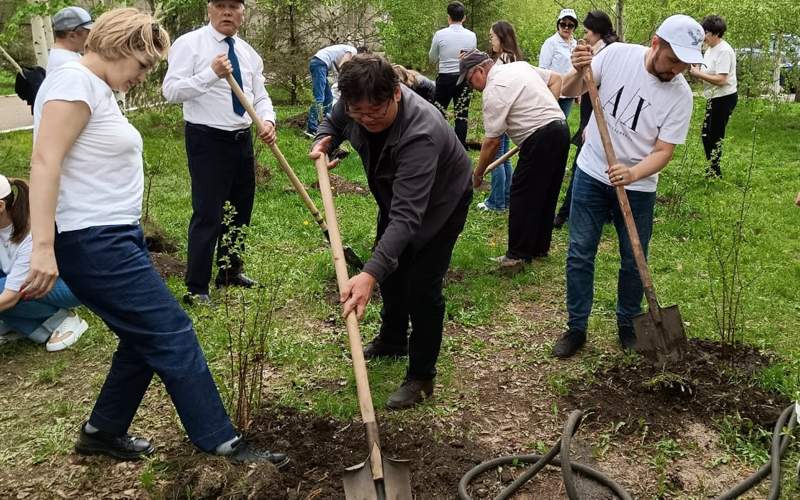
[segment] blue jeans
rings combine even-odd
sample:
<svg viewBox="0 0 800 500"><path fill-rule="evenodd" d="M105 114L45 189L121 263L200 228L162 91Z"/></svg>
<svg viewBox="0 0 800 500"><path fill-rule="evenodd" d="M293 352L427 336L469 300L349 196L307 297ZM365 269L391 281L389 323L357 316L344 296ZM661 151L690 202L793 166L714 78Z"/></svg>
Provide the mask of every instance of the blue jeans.
<svg viewBox="0 0 800 500"><path fill-rule="evenodd" d="M510 158L501 165L494 169L491 173L491 191L485 202L487 207L494 210L504 210L508 208L513 171ZM500 147L497 154L493 160L496 160L508 151L510 142L507 134L503 134L501 137Z"/></svg>
<svg viewBox="0 0 800 500"><path fill-rule="evenodd" d="M575 172L569 221L569 244L566 269L568 328L586 331L592 306L595 259L604 224L610 211L618 238L621 261L618 273L617 302L617 322L619 326L631 326L633 317L641 312L641 303L643 296L643 288L635 262L631 246L618 203L614 187L601 183L578 168ZM656 196L656 192L643 192L626 190L638 233L646 257L652 232L653 214Z"/></svg>
<svg viewBox="0 0 800 500"><path fill-rule="evenodd" d="M177 302L151 264L141 229L137 224L93 227L60 233L56 236L55 251L62 277L78 299L89 309L101 318L118 337L119 343L112 359L110 369L88 422L97 428L116 436L126 433L154 374L162 380L191 441L203 451L213 452L218 445L235 437L235 431L228 417L198 341L190 319Z"/></svg>
<svg viewBox="0 0 800 500"><path fill-rule="evenodd" d="M307 121L307 131L311 133L316 134L318 126L324 116L330 113L333 97L330 83L328 81L328 67L323 61L316 57L312 57L309 64L309 70L311 77L314 102L309 110Z"/></svg>
<svg viewBox="0 0 800 500"><path fill-rule="evenodd" d="M565 119L568 119L570 114L571 108L575 99L576 98L558 98L558 104L565 116Z"/></svg>
<svg viewBox="0 0 800 500"><path fill-rule="evenodd" d="M46 342L54 329L66 318L68 313L67 309L78 307L80 303L61 278L58 278L52 290L44 297L34 300L21 300L12 308L0 313L0 319L11 329L24 335L33 342L40 343ZM6 276L1 276L0 281L0 290L5 288Z"/></svg>

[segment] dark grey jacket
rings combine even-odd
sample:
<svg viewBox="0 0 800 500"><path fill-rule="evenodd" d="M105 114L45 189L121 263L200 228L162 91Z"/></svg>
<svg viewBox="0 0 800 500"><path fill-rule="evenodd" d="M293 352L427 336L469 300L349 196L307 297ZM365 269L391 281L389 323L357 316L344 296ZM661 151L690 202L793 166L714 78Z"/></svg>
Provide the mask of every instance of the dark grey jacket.
<svg viewBox="0 0 800 500"><path fill-rule="evenodd" d="M333 149L346 139L358 152L364 165L370 189L379 206L378 241L372 256L363 269L381 282L398 267L398 260L406 249L417 250L423 247L442 229L459 203L471 190L471 161L453 131L437 108L401 84L402 95L397 117L389 129L385 144L375 168L371 169L370 150L368 135L360 125L346 115L343 102L339 101L319 127L315 142L326 136L333 136Z"/></svg>

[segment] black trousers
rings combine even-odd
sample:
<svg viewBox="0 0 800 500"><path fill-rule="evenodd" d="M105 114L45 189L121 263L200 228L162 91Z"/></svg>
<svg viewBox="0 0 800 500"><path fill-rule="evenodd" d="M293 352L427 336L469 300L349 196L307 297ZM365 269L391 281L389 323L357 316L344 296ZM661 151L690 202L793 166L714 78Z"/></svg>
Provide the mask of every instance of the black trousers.
<svg viewBox="0 0 800 500"><path fill-rule="evenodd" d="M565 120L556 120L542 127L524 141L521 147L518 162L512 178L509 213L508 257L528 261L533 258L546 256L549 252L555 211L569 149L569 130Z"/></svg>
<svg viewBox="0 0 800 500"><path fill-rule="evenodd" d="M228 265L227 275L237 275L242 269L241 255L244 251L244 244L232 254L222 240L229 228L223 225L223 209L226 202L230 202L235 211L232 226L241 227L250 223L255 190L254 156L250 129L230 132L195 124L185 123L185 140L191 185L193 211L188 230L188 251L185 281L189 293L208 293L215 247L217 251L217 267ZM221 280L226 276L219 274L217 280Z"/></svg>
<svg viewBox="0 0 800 500"><path fill-rule="evenodd" d="M577 147L573 162L571 168L570 181L566 191L564 200L557 214L565 219L569 218L572 195L572 191L577 167L577 160L583 144L579 144Z"/></svg>
<svg viewBox="0 0 800 500"><path fill-rule="evenodd" d="M436 79L436 84L434 96L434 100L439 106L444 115L452 100L453 104L455 117L455 124L454 128L456 135L461 143L466 147L466 141L468 125L468 116L471 97L471 90L465 82L457 86L458 74L439 74Z"/></svg>
<svg viewBox="0 0 800 500"><path fill-rule="evenodd" d="M729 95L707 100L707 105L706 112L701 134L706 158L709 162L709 172L721 176L720 161L722 154L722 140L725 136L725 131L730 117L738 101L738 94L734 93Z"/></svg>
<svg viewBox="0 0 800 500"><path fill-rule="evenodd" d="M408 343L409 363L407 374L408 379L429 380L436 376L436 364L440 351L445 311L445 301L442 293L443 281L451 260L452 252L458 237L464 227L472 195L471 189L465 195L440 232L423 247L417 250L409 248L400 256L398 268L380 284L383 305L381 313L382 323L379 335L387 343L400 346ZM409 336L409 320L412 328Z"/></svg>

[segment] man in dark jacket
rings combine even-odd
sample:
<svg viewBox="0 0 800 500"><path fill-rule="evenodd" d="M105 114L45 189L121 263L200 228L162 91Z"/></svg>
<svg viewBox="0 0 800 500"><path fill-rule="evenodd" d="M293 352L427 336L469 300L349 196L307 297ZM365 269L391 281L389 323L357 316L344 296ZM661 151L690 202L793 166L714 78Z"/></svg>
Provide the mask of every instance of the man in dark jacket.
<svg viewBox="0 0 800 500"><path fill-rule="evenodd" d="M399 409L413 406L432 394L437 360L441 343L445 308L442 286L456 240L463 229L472 195L471 182L471 163L456 135L436 108L400 83L390 63L382 57L374 55L358 55L342 68L338 84L341 98L320 126L310 156L314 160L347 139L361 156L370 189L378 205L377 244L363 271L350 279L341 296L345 316L354 310L361 319L376 282L380 284L383 307L381 313L382 323L379 335L364 348L365 357L369 358L409 355L409 365L404 383L388 399L387 408ZM409 319L412 331L408 336Z"/></svg>

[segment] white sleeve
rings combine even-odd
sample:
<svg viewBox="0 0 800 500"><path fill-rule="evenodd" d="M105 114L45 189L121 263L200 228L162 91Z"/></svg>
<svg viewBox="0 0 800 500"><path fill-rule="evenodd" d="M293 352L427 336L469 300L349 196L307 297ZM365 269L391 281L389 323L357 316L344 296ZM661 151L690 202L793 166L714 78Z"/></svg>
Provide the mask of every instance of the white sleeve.
<svg viewBox="0 0 800 500"><path fill-rule="evenodd" d="M659 140L672 144L684 144L689 129L693 106L693 100L691 92L687 87L684 94L678 98L676 103L667 115L658 135Z"/></svg>
<svg viewBox="0 0 800 500"><path fill-rule="evenodd" d="M486 137L491 138L501 137L508 129L507 122L507 117L510 110L510 101L506 100L508 96L506 87L495 86L483 92L482 99L482 108L484 120L484 129Z"/></svg>
<svg viewBox="0 0 800 500"><path fill-rule="evenodd" d="M538 63L538 66L544 69L551 69L554 52L552 47L551 40L548 38L543 44L540 51Z"/></svg>
<svg viewBox="0 0 800 500"><path fill-rule="evenodd" d="M439 47L438 42L439 32L437 31L434 35L429 52L429 60L432 64L438 62L439 58Z"/></svg>
<svg viewBox="0 0 800 500"><path fill-rule="evenodd" d="M536 66L532 66L533 68L540 77L544 82L547 85L549 85L549 81L550 77L553 72L552 70L544 69Z"/></svg>
<svg viewBox="0 0 800 500"><path fill-rule="evenodd" d="M29 234L19 245L16 254L15 259L11 265L11 269L5 281L5 289L14 292L19 292L30 270L30 258L32 250L32 239Z"/></svg>
<svg viewBox="0 0 800 500"><path fill-rule="evenodd" d="M167 101L174 103L181 103L207 93L219 79L209 65L198 73L194 75L194 66L196 58L196 52L185 37L181 37L170 47L168 58L168 69L162 85L162 92Z"/></svg>
<svg viewBox="0 0 800 500"><path fill-rule="evenodd" d="M606 49L597 54L593 56L591 65L593 77L596 85L600 86L602 78L605 58L606 59L609 53L613 53L614 51L608 49L611 47L607 47Z"/></svg>
<svg viewBox="0 0 800 500"><path fill-rule="evenodd" d="M78 101L86 103L93 114L97 103L97 99L94 92L90 78L85 72L78 68L63 67L48 77L49 86L45 95L43 104L49 101L54 101L58 100L74 102Z"/></svg>
<svg viewBox="0 0 800 500"><path fill-rule="evenodd" d="M721 75L727 75L731 73L733 62L733 58L735 57L734 52L724 51L718 55L715 73Z"/></svg>
<svg viewBox="0 0 800 500"><path fill-rule="evenodd" d="M265 82L263 60L253 49L250 53L256 63L256 68L253 74L252 90L253 94L253 105L256 110L257 115L263 120L272 122L274 125L276 122L276 117L271 100L265 88Z"/></svg>

